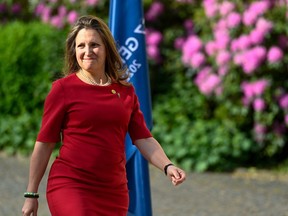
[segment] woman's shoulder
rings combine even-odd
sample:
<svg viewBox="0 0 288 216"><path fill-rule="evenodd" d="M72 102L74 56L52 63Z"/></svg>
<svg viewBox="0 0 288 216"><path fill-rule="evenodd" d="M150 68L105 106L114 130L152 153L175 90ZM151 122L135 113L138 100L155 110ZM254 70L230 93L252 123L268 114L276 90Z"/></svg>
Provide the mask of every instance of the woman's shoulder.
<svg viewBox="0 0 288 216"><path fill-rule="evenodd" d="M128 93L133 93L131 94L135 93L135 89L132 83L123 84L117 83L118 84L114 83L118 86L118 88L122 90L122 91L126 91Z"/></svg>
<svg viewBox="0 0 288 216"><path fill-rule="evenodd" d="M76 75L77 74L73 73L68 75L67 76L61 77L53 81L53 85L61 85L63 86L68 84L68 85L75 82L76 81L75 77L76 79Z"/></svg>

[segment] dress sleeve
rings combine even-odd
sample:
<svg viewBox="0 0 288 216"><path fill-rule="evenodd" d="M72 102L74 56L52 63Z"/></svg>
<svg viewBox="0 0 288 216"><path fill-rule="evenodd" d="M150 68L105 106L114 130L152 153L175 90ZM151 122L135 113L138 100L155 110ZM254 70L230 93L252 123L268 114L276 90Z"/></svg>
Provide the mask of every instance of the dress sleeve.
<svg viewBox="0 0 288 216"><path fill-rule="evenodd" d="M137 95L136 96L135 92L133 87L133 98L134 96L133 102L134 102L132 114L130 119L128 131L133 143L134 143L135 140L140 139L152 137L152 135L147 126L145 122L144 116L141 110L140 111L140 106Z"/></svg>
<svg viewBox="0 0 288 216"><path fill-rule="evenodd" d="M53 82L52 87L50 91L45 100L44 107L44 111L42 119L42 124L40 130L37 137L37 141L44 142L57 142L61 141L61 134L62 126L65 114L65 104L63 87L61 85L60 81L57 81Z"/></svg>

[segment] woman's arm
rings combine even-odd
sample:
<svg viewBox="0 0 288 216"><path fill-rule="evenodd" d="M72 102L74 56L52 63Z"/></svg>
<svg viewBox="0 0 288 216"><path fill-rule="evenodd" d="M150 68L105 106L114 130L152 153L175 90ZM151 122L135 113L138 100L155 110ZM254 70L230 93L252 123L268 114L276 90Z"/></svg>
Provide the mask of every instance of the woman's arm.
<svg viewBox="0 0 288 216"><path fill-rule="evenodd" d="M46 143L36 141L33 152L31 157L30 164L29 180L27 190L27 192L32 192L37 193L40 182L44 174L52 152L55 146L55 143ZM38 203L37 199L33 198L26 198L22 211L23 216L30 216L33 212L33 215L37 215Z"/></svg>
<svg viewBox="0 0 288 216"><path fill-rule="evenodd" d="M31 157L30 164L29 181L27 189L28 192L37 192L41 180L44 174L51 155L53 150L55 146L55 143L46 143L36 141L33 152Z"/></svg>
<svg viewBox="0 0 288 216"><path fill-rule="evenodd" d="M136 140L134 143L144 157L152 164L156 167L163 171L166 165L171 164L173 164L172 163L166 155L164 151L161 146L155 138L151 137L150 138L140 139ZM167 167L167 175L175 186L181 183L185 180L186 176L185 172L179 168L173 165L174 166L171 166Z"/></svg>

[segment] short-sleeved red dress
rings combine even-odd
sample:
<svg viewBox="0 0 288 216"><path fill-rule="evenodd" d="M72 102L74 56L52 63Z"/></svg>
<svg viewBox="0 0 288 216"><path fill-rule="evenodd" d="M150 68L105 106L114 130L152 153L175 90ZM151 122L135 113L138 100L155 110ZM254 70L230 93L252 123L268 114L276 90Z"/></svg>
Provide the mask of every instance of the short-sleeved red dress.
<svg viewBox="0 0 288 216"><path fill-rule="evenodd" d="M80 80L75 73L53 82L52 88L45 101L42 125L36 141L43 142L57 142L62 141L62 145L60 149L59 156L54 161L49 174L47 186L47 199L50 211L53 216L115 216L126 216L129 202L127 184L126 171L125 166L126 162L124 145L126 133L129 132L132 141L143 138L151 137L151 133L146 127L143 115L139 107L139 103L133 87L131 86L123 86L114 82L108 86L96 86L87 84Z"/></svg>

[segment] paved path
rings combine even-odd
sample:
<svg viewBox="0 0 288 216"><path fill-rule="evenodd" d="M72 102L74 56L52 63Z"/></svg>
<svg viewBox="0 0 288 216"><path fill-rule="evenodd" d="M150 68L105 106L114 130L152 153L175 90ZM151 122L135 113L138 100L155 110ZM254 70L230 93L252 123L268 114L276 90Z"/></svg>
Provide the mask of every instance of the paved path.
<svg viewBox="0 0 288 216"><path fill-rule="evenodd" d="M150 167L150 180L152 196L153 216L288 216L288 176L277 176L265 173L261 174L256 173L238 172L231 174L206 173L202 174L193 173L189 173L187 181L182 185L178 187L173 187L160 170ZM0 176L0 216L20 216L23 202L23 190L25 192L28 175L28 169L29 163L28 158L10 157L0 154L0 165L1 169ZM46 203L45 196L45 187L47 174L45 175L39 191L41 195L39 201L40 203L38 216L50 216Z"/></svg>

